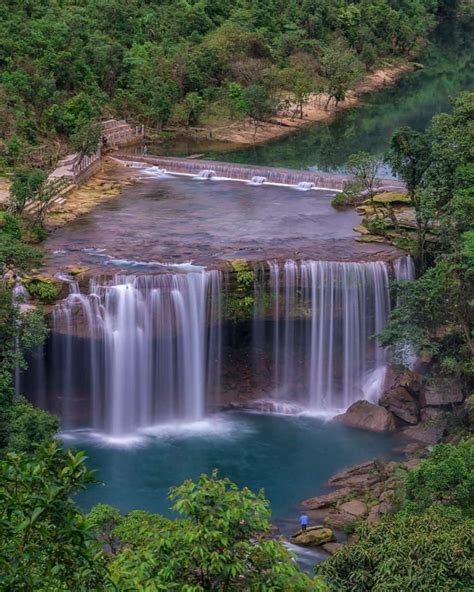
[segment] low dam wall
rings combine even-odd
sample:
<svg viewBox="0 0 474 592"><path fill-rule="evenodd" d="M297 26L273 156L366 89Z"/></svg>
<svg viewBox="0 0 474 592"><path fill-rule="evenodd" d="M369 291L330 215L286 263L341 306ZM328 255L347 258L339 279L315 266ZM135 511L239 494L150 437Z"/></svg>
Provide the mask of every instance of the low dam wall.
<svg viewBox="0 0 474 592"><path fill-rule="evenodd" d="M349 175L333 173L303 171L273 167L266 167L228 163L209 160L156 156L141 156L119 152L113 156L121 161L137 162L159 167L171 173L183 173L197 176L204 172L210 177L215 176L252 182L253 180L256 184L275 183L288 185L311 184L317 188L341 191L346 181L350 179ZM381 179L380 187L386 190L402 190L406 187L402 182L396 179Z"/></svg>

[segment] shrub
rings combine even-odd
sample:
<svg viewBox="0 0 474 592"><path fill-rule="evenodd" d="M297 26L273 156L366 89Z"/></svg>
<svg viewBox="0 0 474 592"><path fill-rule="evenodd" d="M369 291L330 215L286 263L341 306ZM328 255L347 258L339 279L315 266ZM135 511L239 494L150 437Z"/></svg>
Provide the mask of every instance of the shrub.
<svg viewBox="0 0 474 592"><path fill-rule="evenodd" d="M352 545L344 546L333 556L316 568L331 590L335 592L398 592L411 590L421 592L469 590L474 583L472 573L473 533L474 521L470 519L466 520L460 509L436 504L419 516L406 512L400 512L393 517L388 518L372 529L364 526L358 530L360 541Z"/></svg>
<svg viewBox="0 0 474 592"><path fill-rule="evenodd" d="M17 452L26 452L31 453L39 446L46 444L51 441L59 428L59 422L58 418L45 411L34 407L24 399L20 398L14 402L9 411L8 442L8 449Z"/></svg>
<svg viewBox="0 0 474 592"><path fill-rule="evenodd" d="M58 297L59 291L57 284L54 280L35 277L33 278L24 278L23 283L31 296L46 303L52 303Z"/></svg>
<svg viewBox="0 0 474 592"><path fill-rule="evenodd" d="M5 233L0 233L0 269L7 265L11 265L20 271L27 271L40 262L42 257L40 252L31 246L27 245Z"/></svg>
<svg viewBox="0 0 474 592"><path fill-rule="evenodd" d="M456 447L450 444L439 444L434 448L432 453L427 459L423 460L417 468L409 473L406 480L406 492L407 500L405 504L407 510L416 512L424 510L434 503L443 503L457 506L467 513L472 513L472 503L474 499L474 439L471 438L462 442Z"/></svg>
<svg viewBox="0 0 474 592"><path fill-rule="evenodd" d="M0 234L5 235L16 240L21 240L22 236L21 228L19 223L16 217L6 212L0 212Z"/></svg>

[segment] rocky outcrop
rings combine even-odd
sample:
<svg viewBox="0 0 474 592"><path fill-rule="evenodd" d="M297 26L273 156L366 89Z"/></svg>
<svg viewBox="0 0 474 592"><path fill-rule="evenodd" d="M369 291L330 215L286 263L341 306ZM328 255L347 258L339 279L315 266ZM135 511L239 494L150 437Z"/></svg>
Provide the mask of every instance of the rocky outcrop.
<svg viewBox="0 0 474 592"><path fill-rule="evenodd" d="M340 499L349 495L352 491L352 489L348 487L343 487L339 489L320 496L315 497L307 499L302 502L301 506L309 510L315 510L327 507L338 501Z"/></svg>
<svg viewBox="0 0 474 592"><path fill-rule="evenodd" d="M333 421L336 421L348 426L380 432L385 431L396 431L396 424L393 414L383 407L376 405L364 400L356 402L349 407L346 412L335 417Z"/></svg>
<svg viewBox="0 0 474 592"><path fill-rule="evenodd" d="M335 474L328 480L328 484L333 487L344 487L357 490L364 490L385 478L384 465L378 461L373 460L356 465Z"/></svg>
<svg viewBox="0 0 474 592"><path fill-rule="evenodd" d="M291 541L296 545L313 547L318 546L335 541L335 536L333 531L329 528L321 526L311 526L313 527L308 527L306 531L301 530L291 536Z"/></svg>
<svg viewBox="0 0 474 592"><path fill-rule="evenodd" d="M326 543L322 545L322 549L331 555L332 555L338 551L338 549L342 547L343 545L342 543L332 542L328 543Z"/></svg>
<svg viewBox="0 0 474 592"><path fill-rule="evenodd" d="M420 402L422 407L431 406L442 406L457 403L461 403L463 400L463 395L461 386L459 382L455 380L441 379L432 379L423 389L421 393Z"/></svg>
<svg viewBox="0 0 474 592"><path fill-rule="evenodd" d="M355 516L346 512L341 511L338 509L332 509L327 512L323 520L324 524L332 528L339 530L344 530L348 526L353 524L357 522L358 518Z"/></svg>
<svg viewBox="0 0 474 592"><path fill-rule="evenodd" d="M445 414L441 414L435 419L421 422L417 425L406 428L401 431L402 435L416 441L429 445L435 444L441 441L447 426L447 418Z"/></svg>
<svg viewBox="0 0 474 592"><path fill-rule="evenodd" d="M377 524L381 519L384 515L389 513L391 509L391 505L387 502L383 502L372 507L368 515L367 520L368 524Z"/></svg>
<svg viewBox="0 0 474 592"><path fill-rule="evenodd" d="M367 514L368 508L366 503L362 501L356 499L344 503L338 506L339 510L356 517L362 517Z"/></svg>
<svg viewBox="0 0 474 592"><path fill-rule="evenodd" d="M474 394L466 398L463 408L465 413L467 428L472 432L474 432Z"/></svg>
<svg viewBox="0 0 474 592"><path fill-rule="evenodd" d="M413 396L418 396L422 387L422 378L420 374L412 370L407 369L402 372L396 376L393 386L396 387L402 387L408 390Z"/></svg>
<svg viewBox="0 0 474 592"><path fill-rule="evenodd" d="M416 425L419 420L419 412L417 402L414 396L403 386L395 386L383 395L380 400L380 405L382 406L397 417L412 425Z"/></svg>

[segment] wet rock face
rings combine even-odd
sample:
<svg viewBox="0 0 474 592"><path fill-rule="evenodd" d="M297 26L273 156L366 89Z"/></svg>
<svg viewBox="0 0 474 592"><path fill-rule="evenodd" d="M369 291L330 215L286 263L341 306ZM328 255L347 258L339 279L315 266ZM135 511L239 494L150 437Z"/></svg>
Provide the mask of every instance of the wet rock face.
<svg viewBox="0 0 474 592"><path fill-rule="evenodd" d="M302 546L308 546L312 547L321 545L335 541L335 536L333 532L330 528L319 526L314 526L312 527L308 527L306 531L299 531L291 537L291 541L295 544Z"/></svg>
<svg viewBox="0 0 474 592"><path fill-rule="evenodd" d="M463 402L463 395L460 383L456 380L432 379L424 388L422 391L420 401L422 407L431 406L439 406Z"/></svg>
<svg viewBox="0 0 474 592"><path fill-rule="evenodd" d="M379 432L386 431L396 431L396 425L394 417L392 413L383 407L376 405L364 400L356 402L350 406L346 412L335 417L333 421L338 421L350 427L355 427Z"/></svg>
<svg viewBox="0 0 474 592"><path fill-rule="evenodd" d="M396 386L384 394L380 400L380 405L396 416L409 424L416 425L419 420L419 415L418 406L415 397L403 386Z"/></svg>

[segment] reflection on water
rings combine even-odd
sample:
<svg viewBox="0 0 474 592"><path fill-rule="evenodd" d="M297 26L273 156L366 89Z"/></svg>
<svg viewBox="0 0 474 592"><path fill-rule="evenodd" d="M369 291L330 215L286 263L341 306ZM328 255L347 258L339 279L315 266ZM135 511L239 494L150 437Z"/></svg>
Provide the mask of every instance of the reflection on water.
<svg viewBox="0 0 474 592"><path fill-rule="evenodd" d="M181 156L197 153L205 153L205 157L232 162L327 171L343 170L348 157L355 152L363 150L380 156L387 148L394 129L401 126L410 126L423 130L434 115L450 109L450 98L462 91L474 88L474 36L471 30L465 30L455 23L445 22L438 30L433 43L420 58L425 69L404 75L396 85L364 97L364 103L357 108L344 111L331 123L320 123L292 135L268 144L238 150L230 149L229 144L210 142L191 142L187 140L168 145L155 147L160 153ZM153 152L153 147L149 147L149 152Z"/></svg>
<svg viewBox="0 0 474 592"><path fill-rule="evenodd" d="M208 264L212 261L240 258L259 260L297 256L315 259L352 260L372 254L380 258L380 253L395 250L379 244L361 244L354 242L355 234L352 229L359 223L360 218L354 210L339 211L331 206L331 191L298 191L294 188L265 186L253 187L247 184L226 181L210 182L195 182L186 177L160 178L145 176L142 184L126 188L121 195L98 206L91 212L55 232L45 243L49 263L56 271L70 265L107 268L111 271L122 269L137 271L160 271L177 263Z"/></svg>

